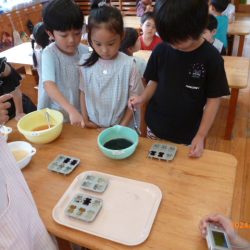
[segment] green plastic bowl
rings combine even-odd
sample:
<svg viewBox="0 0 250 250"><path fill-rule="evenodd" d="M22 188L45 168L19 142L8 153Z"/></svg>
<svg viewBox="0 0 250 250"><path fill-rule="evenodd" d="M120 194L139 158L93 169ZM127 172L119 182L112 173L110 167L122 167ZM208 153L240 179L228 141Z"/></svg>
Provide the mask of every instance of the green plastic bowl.
<svg viewBox="0 0 250 250"><path fill-rule="evenodd" d="M100 150L108 157L114 159L123 159L128 157L133 154L138 144L138 136L136 132L132 129L128 127L117 125L114 126L106 129L102 131L99 135L97 140ZM113 139L118 139L116 138L121 138L126 139L132 142L133 143L130 147L120 150L115 150L109 149L105 147L104 146L105 143Z"/></svg>

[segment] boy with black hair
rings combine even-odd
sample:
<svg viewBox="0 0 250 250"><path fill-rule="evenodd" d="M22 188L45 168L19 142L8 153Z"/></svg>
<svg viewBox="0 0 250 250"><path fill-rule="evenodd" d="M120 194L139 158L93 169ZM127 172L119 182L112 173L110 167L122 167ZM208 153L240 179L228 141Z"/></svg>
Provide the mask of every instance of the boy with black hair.
<svg viewBox="0 0 250 250"><path fill-rule="evenodd" d="M159 138L165 139L177 143L190 145L189 154L190 157L201 157L204 147L204 141L213 122L220 104L220 97L226 95L230 95L225 72L223 59L212 45L202 38L202 34L207 24L208 12L208 5L207 0L157 0L155 8L156 24L157 31L164 42L159 45L153 52L148 62L144 77L148 83L142 95L130 98L128 105L131 109L132 105L136 106L149 101L146 113L146 121L151 132Z"/></svg>
<svg viewBox="0 0 250 250"><path fill-rule="evenodd" d="M154 13L152 12L146 12L148 13L144 13L141 18L141 23L142 35L138 38L140 38L141 46L141 50L153 50L158 44L162 42L161 38L158 36L156 34L155 20Z"/></svg>
<svg viewBox="0 0 250 250"><path fill-rule="evenodd" d="M216 18L213 15L209 14L208 17L208 23L206 29L204 30L203 37L209 42L218 50L221 55L226 55L226 52L225 47L224 47L222 42L216 38L214 38L215 33L216 35L218 23Z"/></svg>
<svg viewBox="0 0 250 250"><path fill-rule="evenodd" d="M83 119L81 113L79 95L79 87L80 77L78 63L81 57L84 53L88 53L88 47L80 43L82 34L82 30L84 22L84 17L80 8L73 0L53 0L47 4L43 10L43 21L48 34L54 41L43 50L42 57L42 80L40 85L39 83L38 100L38 109L47 108L55 109L63 113L64 117L64 122L69 122L73 125L84 127Z"/></svg>
<svg viewBox="0 0 250 250"><path fill-rule="evenodd" d="M214 37L221 41L223 44L226 49L228 46L227 35L229 20L227 16L221 14L224 12L227 7L229 2L228 0L211 0L209 6L209 13L215 16L217 20L218 24L217 31Z"/></svg>

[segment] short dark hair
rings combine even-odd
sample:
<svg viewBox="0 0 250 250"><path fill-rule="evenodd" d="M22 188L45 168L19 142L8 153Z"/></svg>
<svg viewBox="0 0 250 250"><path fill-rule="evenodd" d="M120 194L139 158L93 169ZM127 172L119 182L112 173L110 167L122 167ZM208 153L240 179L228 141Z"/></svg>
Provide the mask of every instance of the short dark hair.
<svg viewBox="0 0 250 250"><path fill-rule="evenodd" d="M35 68L38 66L38 63L35 52L35 43L36 43L44 49L50 42L49 37L45 29L44 23L42 22L38 22L34 27L32 32L33 38L32 40L31 38L31 44L33 51L32 57L33 59L33 64Z"/></svg>
<svg viewBox="0 0 250 250"><path fill-rule="evenodd" d="M151 19L155 20L155 17L153 12L146 12L141 16L140 20L141 24L142 24L149 19Z"/></svg>
<svg viewBox="0 0 250 250"><path fill-rule="evenodd" d="M218 22L214 15L210 14L208 16L208 23L206 28L210 31L215 30L213 29L217 29L218 26Z"/></svg>
<svg viewBox="0 0 250 250"><path fill-rule="evenodd" d="M228 0L211 0L210 4L214 7L216 11L222 13L227 7L230 1Z"/></svg>
<svg viewBox="0 0 250 250"><path fill-rule="evenodd" d="M33 36L33 37L36 43L42 47L43 49L50 43L49 36L46 31L45 28L45 27L43 22L41 22L37 23L34 27L32 32Z"/></svg>
<svg viewBox="0 0 250 250"><path fill-rule="evenodd" d="M93 49L91 37L92 31L95 28L99 28L103 26L103 25L110 31L120 35L121 39L123 37L124 31L123 19L120 11L115 7L109 5L103 2L100 3L100 0L93 0L91 7L91 11L88 20L88 42L89 44ZM83 65L84 66L92 66L98 60L99 56L95 51L94 48L90 56Z"/></svg>
<svg viewBox="0 0 250 250"><path fill-rule="evenodd" d="M43 21L45 25L46 30L53 32L54 30L61 31L65 31L73 29L82 29L84 22L84 17L82 12L79 6L71 0L53 0L47 4L43 10L42 17L43 15Z"/></svg>
<svg viewBox="0 0 250 250"><path fill-rule="evenodd" d="M139 36L139 35L136 29L128 27L124 29L124 37L120 47L120 51L122 51L124 53L129 55L128 50L129 48L134 46Z"/></svg>
<svg viewBox="0 0 250 250"><path fill-rule="evenodd" d="M190 38L194 39L198 39L203 32L206 27L207 23L208 15L208 4L207 0L157 0L155 6L156 28L160 36L165 42L174 43L184 41Z"/></svg>

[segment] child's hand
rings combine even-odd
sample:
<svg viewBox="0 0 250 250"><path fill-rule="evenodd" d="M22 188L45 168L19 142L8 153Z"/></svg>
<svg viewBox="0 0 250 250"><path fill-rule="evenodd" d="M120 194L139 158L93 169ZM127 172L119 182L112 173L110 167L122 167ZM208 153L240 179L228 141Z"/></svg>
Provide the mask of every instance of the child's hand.
<svg viewBox="0 0 250 250"><path fill-rule="evenodd" d="M88 128L92 128L96 129L99 128L98 125L88 120L89 121L85 121L85 126Z"/></svg>
<svg viewBox="0 0 250 250"><path fill-rule="evenodd" d="M133 108L136 108L140 106L143 102L143 101L141 96L133 96L129 99L128 104L129 109L133 110Z"/></svg>
<svg viewBox="0 0 250 250"><path fill-rule="evenodd" d="M0 97L0 124L7 122L9 118L8 114L8 110L6 109L10 108L11 104L9 102L5 102L7 101L13 97L11 94L6 94L1 96Z"/></svg>
<svg viewBox="0 0 250 250"><path fill-rule="evenodd" d="M204 138L198 135L196 135L193 139L191 144L190 147L189 153L189 157L192 157L199 158L202 154L204 150Z"/></svg>
<svg viewBox="0 0 250 250"><path fill-rule="evenodd" d="M76 110L71 110L73 111L69 113L69 116L71 125L79 126L83 128L85 126L82 115L75 109Z"/></svg>
<svg viewBox="0 0 250 250"><path fill-rule="evenodd" d="M16 113L15 120L18 121L24 116L25 116L25 113Z"/></svg>

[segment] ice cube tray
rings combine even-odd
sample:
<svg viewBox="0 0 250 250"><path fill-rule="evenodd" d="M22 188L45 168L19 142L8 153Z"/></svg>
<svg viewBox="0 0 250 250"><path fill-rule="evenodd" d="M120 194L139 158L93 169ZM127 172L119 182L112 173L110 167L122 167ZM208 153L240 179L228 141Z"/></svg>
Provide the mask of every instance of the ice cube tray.
<svg viewBox="0 0 250 250"><path fill-rule="evenodd" d="M73 157L65 155L59 155L49 164L48 168L51 172L52 171L62 174L67 175L71 173L78 165L80 163L80 159Z"/></svg>
<svg viewBox="0 0 250 250"><path fill-rule="evenodd" d="M71 201L65 210L66 215L86 222L91 222L95 219L101 208L103 203L104 202L100 199L89 195L78 193Z"/></svg>
<svg viewBox="0 0 250 250"><path fill-rule="evenodd" d="M165 144L153 144L150 150L149 149L148 157L151 158L168 161L174 160L173 159L175 156L177 149L177 147L173 145Z"/></svg>
<svg viewBox="0 0 250 250"><path fill-rule="evenodd" d="M85 176L81 185L82 190L83 189L92 191L100 193L104 192L106 189L108 184L108 180L105 178L101 176L95 175L90 175L90 174Z"/></svg>

